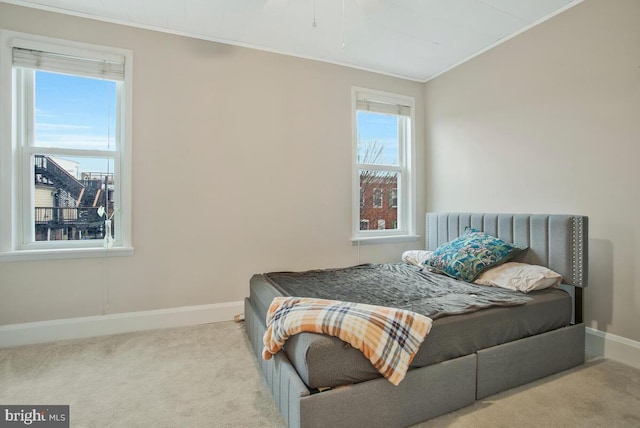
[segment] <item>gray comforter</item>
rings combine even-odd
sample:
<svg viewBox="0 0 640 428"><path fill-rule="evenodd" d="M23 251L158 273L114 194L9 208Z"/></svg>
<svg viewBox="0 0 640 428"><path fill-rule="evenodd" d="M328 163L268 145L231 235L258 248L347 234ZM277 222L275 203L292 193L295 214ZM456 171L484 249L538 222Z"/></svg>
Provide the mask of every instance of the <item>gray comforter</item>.
<svg viewBox="0 0 640 428"><path fill-rule="evenodd" d="M489 307L522 305L531 299L519 292L471 284L439 274L432 273L404 263L398 264L368 264L345 268L316 270L300 272L275 272L263 274L267 279L285 295L337 300L406 309L436 319L444 316L467 313Z"/></svg>

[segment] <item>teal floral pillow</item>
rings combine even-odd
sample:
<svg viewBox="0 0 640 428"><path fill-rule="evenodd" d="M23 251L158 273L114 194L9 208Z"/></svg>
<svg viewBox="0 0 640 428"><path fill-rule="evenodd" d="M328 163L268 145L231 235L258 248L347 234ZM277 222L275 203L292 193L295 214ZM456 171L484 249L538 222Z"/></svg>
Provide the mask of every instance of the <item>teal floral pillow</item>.
<svg viewBox="0 0 640 428"><path fill-rule="evenodd" d="M492 267L510 260L526 249L507 242L475 229L467 228L461 236L449 242L440 245L424 263L430 269L467 282L471 282L484 271Z"/></svg>

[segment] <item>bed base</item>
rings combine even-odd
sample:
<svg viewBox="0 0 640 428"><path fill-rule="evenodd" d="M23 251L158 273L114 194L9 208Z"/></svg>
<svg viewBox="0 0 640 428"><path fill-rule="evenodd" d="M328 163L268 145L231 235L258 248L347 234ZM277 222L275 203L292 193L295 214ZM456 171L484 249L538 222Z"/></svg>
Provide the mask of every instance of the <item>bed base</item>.
<svg viewBox="0 0 640 428"><path fill-rule="evenodd" d="M265 379L284 419L291 428L374 426L387 427L406 427L467 406L475 401L504 390L512 388L584 363L584 324L579 324L479 351L473 354L421 368L410 370L403 381L398 386L394 386L385 379L381 378L315 393L309 390L283 352L276 353L271 360L265 361L261 356L263 345L262 338L266 328L263 321L257 315L249 299L245 299L245 329Z"/></svg>

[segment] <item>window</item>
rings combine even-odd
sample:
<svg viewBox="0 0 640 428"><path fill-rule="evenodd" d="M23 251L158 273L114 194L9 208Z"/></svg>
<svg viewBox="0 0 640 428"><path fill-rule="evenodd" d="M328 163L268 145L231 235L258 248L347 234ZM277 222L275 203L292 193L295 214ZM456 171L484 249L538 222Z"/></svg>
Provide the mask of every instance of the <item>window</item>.
<svg viewBox="0 0 640 428"><path fill-rule="evenodd" d="M383 204L382 201L382 189L378 188L374 188L373 191L373 207L377 208L381 208Z"/></svg>
<svg viewBox="0 0 640 428"><path fill-rule="evenodd" d="M392 208L397 208L397 188L393 188L389 190L389 207Z"/></svg>
<svg viewBox="0 0 640 428"><path fill-rule="evenodd" d="M414 188L414 179L412 175L413 129L414 102L412 98L359 88L353 88L353 122L354 126L353 147L353 240L375 242L392 238L405 237L415 239L414 233L415 229L412 203ZM377 225L376 229L364 228L363 224Z"/></svg>
<svg viewBox="0 0 640 428"><path fill-rule="evenodd" d="M0 147L0 167L9 173L0 187L0 217L0 256L10 258L82 257L104 253L105 246L113 254L131 253L130 163L131 53L127 51L4 31L0 35L0 81L3 90L2 97Z"/></svg>

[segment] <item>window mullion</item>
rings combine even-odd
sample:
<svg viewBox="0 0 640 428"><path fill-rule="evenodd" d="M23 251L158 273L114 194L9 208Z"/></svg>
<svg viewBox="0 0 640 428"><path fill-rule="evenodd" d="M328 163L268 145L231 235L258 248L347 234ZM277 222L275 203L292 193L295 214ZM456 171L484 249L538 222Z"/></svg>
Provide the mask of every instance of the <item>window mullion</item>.
<svg viewBox="0 0 640 428"><path fill-rule="evenodd" d="M401 166L386 165L370 164L359 164L361 163L357 164L359 169L362 170L384 171L388 171L397 172L399 173L403 171L403 167Z"/></svg>
<svg viewBox="0 0 640 428"><path fill-rule="evenodd" d="M57 156L64 157L62 156L84 157L107 158L114 159L114 160L118 158L118 152L103 150L94 150L76 149L32 146L25 149L30 155L40 154Z"/></svg>

